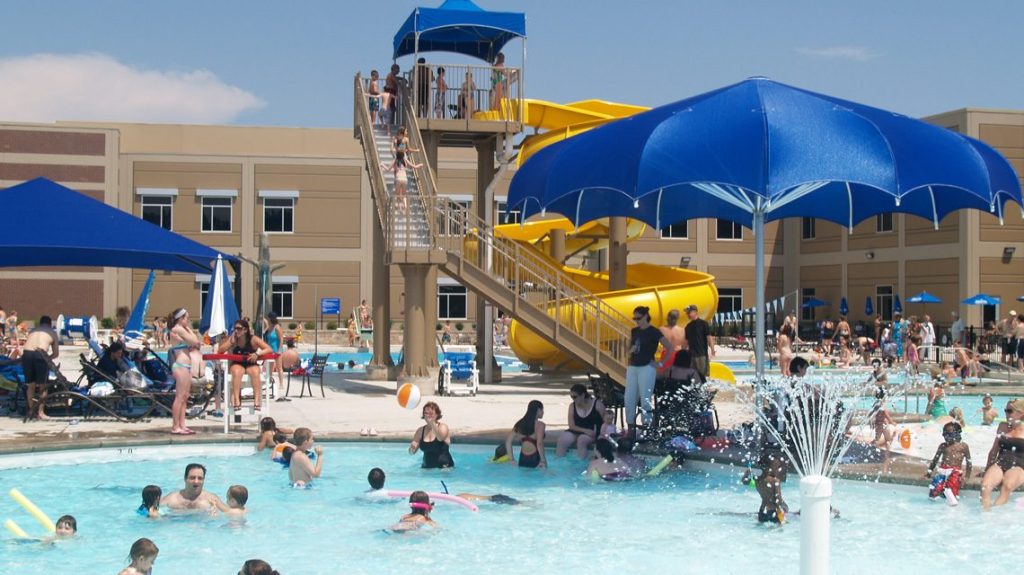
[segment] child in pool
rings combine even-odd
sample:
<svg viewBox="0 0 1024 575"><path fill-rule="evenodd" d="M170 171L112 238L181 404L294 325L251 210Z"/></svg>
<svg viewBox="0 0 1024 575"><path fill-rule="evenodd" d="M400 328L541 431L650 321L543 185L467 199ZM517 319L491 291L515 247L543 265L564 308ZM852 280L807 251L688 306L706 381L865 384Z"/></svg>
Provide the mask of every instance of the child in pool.
<svg viewBox="0 0 1024 575"><path fill-rule="evenodd" d="M248 495L247 487L240 485L233 485L228 488L226 499L227 510L223 511L225 515L232 518L244 518L246 514L245 504L247 503Z"/></svg>
<svg viewBox="0 0 1024 575"><path fill-rule="evenodd" d="M372 468L368 474L367 479L370 489L364 492L363 497L378 501L385 501L390 500L384 487L386 478L385 472L379 468Z"/></svg>
<svg viewBox="0 0 1024 575"><path fill-rule="evenodd" d="M972 466L969 445L961 440L962 426L954 420L944 425L942 431L945 441L938 446L936 453L924 476L931 478L938 465L938 472L932 480L929 495L933 500L944 494L951 506L957 504L960 490L963 479L970 476Z"/></svg>
<svg viewBox="0 0 1024 575"><path fill-rule="evenodd" d="M618 432L615 422L616 419L614 410L606 408L603 415L603 424L601 427L599 437L610 438L617 436Z"/></svg>
<svg viewBox="0 0 1024 575"><path fill-rule="evenodd" d="M279 434L284 434L285 438L289 434L293 433L293 430L285 428L278 428L274 419L270 417L265 417L260 420L260 434L257 446L257 451L262 451L265 447L273 448L283 441L278 440Z"/></svg>
<svg viewBox="0 0 1024 575"><path fill-rule="evenodd" d="M150 540L146 538L139 538L132 546L130 550L129 557L130 564L117 575L150 575L152 572L152 567L159 552L157 546Z"/></svg>
<svg viewBox="0 0 1024 575"><path fill-rule="evenodd" d="M73 537L77 534L77 521L72 515L63 515L56 521L55 528L54 539L65 539Z"/></svg>
<svg viewBox="0 0 1024 575"><path fill-rule="evenodd" d="M159 504L162 496L162 491L160 487L155 485L147 485L142 492L142 503L136 511L141 516L153 519L160 518Z"/></svg>
<svg viewBox="0 0 1024 575"><path fill-rule="evenodd" d="M781 484L786 479L787 469L781 453L777 452L765 452L761 461L762 473L755 481L755 486L761 498L761 504L758 511L757 518L759 523L784 523L785 515L789 510L788 506L782 497Z"/></svg>
<svg viewBox="0 0 1024 575"><path fill-rule="evenodd" d="M967 424L966 423L964 413L960 407L955 407L949 411L949 415L953 420L960 424L961 428L965 428Z"/></svg>
<svg viewBox="0 0 1024 575"><path fill-rule="evenodd" d="M983 405L981 409L982 421L982 425L987 426L991 426L999 415L999 412L993 406L993 400L990 394L985 394L982 401Z"/></svg>
<svg viewBox="0 0 1024 575"><path fill-rule="evenodd" d="M392 526L390 530L394 532L401 532L418 530L425 525L433 527L439 526L429 515L433 508L432 504L427 493L423 491L415 491L410 494L409 501L411 511L403 516L398 523Z"/></svg>

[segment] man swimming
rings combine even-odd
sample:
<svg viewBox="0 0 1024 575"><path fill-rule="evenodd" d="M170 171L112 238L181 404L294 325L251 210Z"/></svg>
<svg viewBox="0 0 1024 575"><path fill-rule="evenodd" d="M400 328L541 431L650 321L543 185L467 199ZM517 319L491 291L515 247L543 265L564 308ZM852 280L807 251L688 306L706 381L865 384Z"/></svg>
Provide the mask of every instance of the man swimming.
<svg viewBox="0 0 1024 575"><path fill-rule="evenodd" d="M161 504L175 510L194 510L209 511L215 508L222 511L229 509L217 495L204 490L206 469L203 465L196 463L191 463L186 466L184 475L185 485L183 489L170 493L161 500Z"/></svg>

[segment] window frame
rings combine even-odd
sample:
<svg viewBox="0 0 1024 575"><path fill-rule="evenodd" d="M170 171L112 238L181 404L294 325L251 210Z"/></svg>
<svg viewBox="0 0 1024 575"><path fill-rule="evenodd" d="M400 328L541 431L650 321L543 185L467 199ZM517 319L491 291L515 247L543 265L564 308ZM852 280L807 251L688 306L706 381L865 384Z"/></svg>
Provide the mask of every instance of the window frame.
<svg viewBox="0 0 1024 575"><path fill-rule="evenodd" d="M815 321L815 308L805 308L803 305L812 299L816 298L816 288L802 288L800 295L800 321L809 321L811 322Z"/></svg>
<svg viewBox="0 0 1024 575"><path fill-rule="evenodd" d="M294 319L296 282L275 282L271 279L270 293L271 305L271 310L278 315L279 319ZM286 294L289 299L290 314L284 314L284 303L283 299ZM277 289L281 286L288 286L289 290ZM279 295L283 298L279 306L277 298Z"/></svg>
<svg viewBox="0 0 1024 575"><path fill-rule="evenodd" d="M221 196L201 196L201 218L200 227L201 233L218 234L226 234L233 233L233 210L234 198ZM224 230L206 229L207 217L207 210L210 209L210 223L212 228L214 221L214 210L224 209L228 209L228 229ZM228 204L218 204L221 200L226 200ZM206 203L211 202L210 206Z"/></svg>
<svg viewBox="0 0 1024 575"><path fill-rule="evenodd" d="M724 219L716 219L716 241L743 241L743 225ZM733 233L738 230L738 237L722 237L720 227L723 223L732 226Z"/></svg>
<svg viewBox="0 0 1024 575"><path fill-rule="evenodd" d="M892 321L894 315L893 310L895 293L893 284L875 284L875 310L876 314L881 314L882 321L887 322ZM888 289L888 293L883 293L883 289ZM888 302L887 305L883 305L883 302Z"/></svg>
<svg viewBox="0 0 1024 575"><path fill-rule="evenodd" d="M727 313L743 310L743 288L718 287L719 298L716 313ZM731 309L725 309L722 302L727 300L733 303Z"/></svg>
<svg viewBox="0 0 1024 575"><path fill-rule="evenodd" d="M522 210L519 209L508 211L508 201L496 201L496 225L515 224L522 224ZM509 221L505 221L504 216L510 216Z"/></svg>
<svg viewBox="0 0 1024 575"><path fill-rule="evenodd" d="M876 227L875 232L878 234L882 234L893 233L895 230L894 214L890 212L876 214ZM888 220L888 229L885 229L884 223L887 216Z"/></svg>
<svg viewBox="0 0 1024 575"><path fill-rule="evenodd" d="M265 233L279 235L289 235L295 233L295 222L296 198L276 197L263 197L263 230ZM268 229L268 211L279 210L282 212L281 218L282 228L289 228L291 229L273 230ZM267 202L288 202L288 206L269 206Z"/></svg>
<svg viewBox="0 0 1024 575"><path fill-rule="evenodd" d="M801 240L812 240L816 239L816 218L812 217L802 217L801 226Z"/></svg>
<svg viewBox="0 0 1024 575"><path fill-rule="evenodd" d="M682 220L665 226L659 230L660 236L663 239L678 240L689 240L688 220ZM672 235L676 228L681 226L683 230L683 235Z"/></svg>
<svg viewBox="0 0 1024 575"><path fill-rule="evenodd" d="M468 291L466 287L460 284L454 283L450 284L446 283L437 285L437 319L442 321L447 320L468 320ZM461 296L463 299L463 315L459 317L451 316L451 300Z"/></svg>
<svg viewBox="0 0 1024 575"><path fill-rule="evenodd" d="M140 218L146 221L169 231L173 231L173 209L174 197L170 195L140 195ZM146 208L158 208L160 211L159 223L151 221L145 217ZM167 219L167 226L163 225L165 210ZM149 203L156 199L158 203Z"/></svg>

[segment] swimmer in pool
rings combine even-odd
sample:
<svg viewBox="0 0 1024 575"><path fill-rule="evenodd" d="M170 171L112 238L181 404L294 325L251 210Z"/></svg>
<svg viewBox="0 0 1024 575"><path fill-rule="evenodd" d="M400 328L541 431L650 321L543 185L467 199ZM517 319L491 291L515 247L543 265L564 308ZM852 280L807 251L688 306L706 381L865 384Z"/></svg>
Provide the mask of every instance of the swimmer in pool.
<svg viewBox="0 0 1024 575"><path fill-rule="evenodd" d="M387 492L384 488L386 477L385 472L379 468L372 468L368 474L367 479L370 489L363 493L363 497L369 499L377 501L389 501L390 499Z"/></svg>
<svg viewBox="0 0 1024 575"><path fill-rule="evenodd" d="M297 488L307 487L311 484L313 479L321 476L323 461L323 449L319 446L314 447L314 438L311 430L307 428L297 428L294 433L293 442L298 448L292 451L285 449L285 456L289 464L289 478L293 486ZM315 466L307 453L312 448L316 456Z"/></svg>
<svg viewBox="0 0 1024 575"><path fill-rule="evenodd" d="M244 518L246 514L245 504L247 503L248 495L248 491L246 487L241 485L232 485L228 490L226 500L228 509L223 513L227 516L233 518Z"/></svg>
<svg viewBox="0 0 1024 575"><path fill-rule="evenodd" d="M201 511L214 512L214 509L224 510L226 507L219 497L203 489L205 483L206 469L203 465L196 463L191 463L186 466L184 478L186 487L178 491L173 492L162 498L161 504L174 510L183 511Z"/></svg>
<svg viewBox="0 0 1024 575"><path fill-rule="evenodd" d="M142 503L136 511L141 516L152 519L156 519L161 517L159 509L160 502L162 495L162 491L160 487L155 485L147 485L142 492Z"/></svg>
<svg viewBox="0 0 1024 575"><path fill-rule="evenodd" d="M410 494L409 503L411 509L410 513L404 514L398 523L390 527L391 532L405 532L418 530L424 526L437 527L439 526L430 516L433 506L427 493L423 491L415 491Z"/></svg>

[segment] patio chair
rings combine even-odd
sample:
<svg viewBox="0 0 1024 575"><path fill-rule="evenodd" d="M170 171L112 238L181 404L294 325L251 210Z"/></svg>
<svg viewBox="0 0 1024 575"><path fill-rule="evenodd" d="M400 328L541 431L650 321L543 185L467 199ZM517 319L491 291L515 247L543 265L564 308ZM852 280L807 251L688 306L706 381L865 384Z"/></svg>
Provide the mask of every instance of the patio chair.
<svg viewBox="0 0 1024 575"><path fill-rule="evenodd" d="M613 410L616 415L616 420L621 428L625 428L625 413L624 390L606 375L588 374L588 378L590 382L590 387L596 398L600 400L607 409Z"/></svg>
<svg viewBox="0 0 1024 575"><path fill-rule="evenodd" d="M479 371L472 353L445 352L438 378L438 394L445 396L449 396L459 393L467 393L472 396L476 395L479 389Z"/></svg>
<svg viewBox="0 0 1024 575"><path fill-rule="evenodd" d="M313 396L311 382L314 377L319 380L320 389L322 397L325 397L323 386L323 375L328 359L328 355L314 355L308 367L289 371L285 395L287 398L290 388L291 378L293 374L302 377L300 388L300 398L304 397L305 390L308 389L311 397Z"/></svg>

